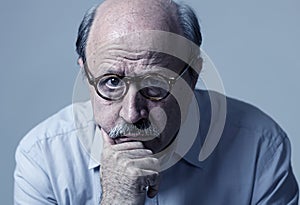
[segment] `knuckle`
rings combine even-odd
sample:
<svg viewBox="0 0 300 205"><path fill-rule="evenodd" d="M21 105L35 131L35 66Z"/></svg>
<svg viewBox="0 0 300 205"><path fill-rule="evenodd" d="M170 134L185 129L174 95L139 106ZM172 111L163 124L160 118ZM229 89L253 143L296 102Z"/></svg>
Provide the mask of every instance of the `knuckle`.
<svg viewBox="0 0 300 205"><path fill-rule="evenodd" d="M118 161L119 157L119 153L118 152L114 152L111 157L114 161Z"/></svg>
<svg viewBox="0 0 300 205"><path fill-rule="evenodd" d="M155 166L159 164L159 160L155 158L148 158L148 161L149 165L157 167Z"/></svg>
<svg viewBox="0 0 300 205"><path fill-rule="evenodd" d="M141 176L142 176L142 174L141 170L140 170L136 168L131 167L128 171L129 171L129 175L137 179Z"/></svg>
<svg viewBox="0 0 300 205"><path fill-rule="evenodd" d="M152 162L155 164L158 164L159 163L159 159L155 158L152 158Z"/></svg>
<svg viewBox="0 0 300 205"><path fill-rule="evenodd" d="M134 166L134 164L132 160L123 160L123 165L126 170L132 170Z"/></svg>
<svg viewBox="0 0 300 205"><path fill-rule="evenodd" d="M123 156L122 152L118 152L118 151L114 153L114 159L117 163L123 160Z"/></svg>

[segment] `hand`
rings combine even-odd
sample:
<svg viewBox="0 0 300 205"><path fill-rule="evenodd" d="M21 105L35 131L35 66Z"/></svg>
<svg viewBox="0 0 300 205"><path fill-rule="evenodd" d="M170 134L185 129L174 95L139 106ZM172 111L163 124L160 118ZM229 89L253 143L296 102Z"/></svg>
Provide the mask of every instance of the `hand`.
<svg viewBox="0 0 300 205"><path fill-rule="evenodd" d="M122 204L139 205L145 203L146 192L149 197L153 197L158 193L159 177L159 163L158 159L154 158L152 151L144 148L142 142L126 142L119 144L114 144L114 141L101 129L103 140L103 148L100 171L101 184L102 188L102 196L101 205Z"/></svg>

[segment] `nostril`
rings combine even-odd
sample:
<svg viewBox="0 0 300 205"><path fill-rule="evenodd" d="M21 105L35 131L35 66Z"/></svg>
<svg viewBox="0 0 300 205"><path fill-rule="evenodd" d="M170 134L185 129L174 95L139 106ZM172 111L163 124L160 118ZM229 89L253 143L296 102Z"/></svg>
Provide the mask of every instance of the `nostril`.
<svg viewBox="0 0 300 205"><path fill-rule="evenodd" d="M134 125L139 129L143 129L141 130L149 128L151 124L149 120L147 119L142 119L137 122L132 124Z"/></svg>

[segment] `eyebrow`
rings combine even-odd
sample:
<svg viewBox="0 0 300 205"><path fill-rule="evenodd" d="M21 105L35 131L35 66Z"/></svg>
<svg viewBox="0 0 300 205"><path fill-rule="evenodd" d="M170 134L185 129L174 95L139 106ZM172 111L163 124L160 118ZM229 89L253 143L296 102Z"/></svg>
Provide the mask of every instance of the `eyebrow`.
<svg viewBox="0 0 300 205"><path fill-rule="evenodd" d="M124 71L118 70L108 69L108 70L104 72L105 73L101 75L114 74L120 76L125 76L124 73Z"/></svg>
<svg viewBox="0 0 300 205"><path fill-rule="evenodd" d="M126 76L125 74L126 68L122 67L123 66L118 67L114 66L110 66L112 67L106 68L105 67L101 69L103 71L101 72L100 69L98 73L103 73L105 74L103 75L110 74L115 74L119 75ZM148 66L145 64L141 65L146 67L145 68L145 69L140 70L138 73L138 74L141 73L140 75L145 75L153 73L165 73L164 70L164 69L160 69L165 67L161 66L153 66L148 64ZM166 67L165 69L168 70ZM162 68L159 68L160 67Z"/></svg>

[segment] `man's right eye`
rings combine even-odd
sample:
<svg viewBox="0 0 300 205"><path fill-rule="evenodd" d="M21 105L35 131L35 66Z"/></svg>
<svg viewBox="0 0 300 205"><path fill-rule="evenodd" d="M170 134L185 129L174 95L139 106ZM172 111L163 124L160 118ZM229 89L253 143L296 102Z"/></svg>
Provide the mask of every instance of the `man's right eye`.
<svg viewBox="0 0 300 205"><path fill-rule="evenodd" d="M118 76L107 76L105 77L101 80L100 81L98 86L102 89L108 89L113 90L122 88L126 85L125 84Z"/></svg>
<svg viewBox="0 0 300 205"><path fill-rule="evenodd" d="M109 77L111 78L107 79L105 84L110 88L114 88L120 86L120 84L121 80L119 78L115 77Z"/></svg>

